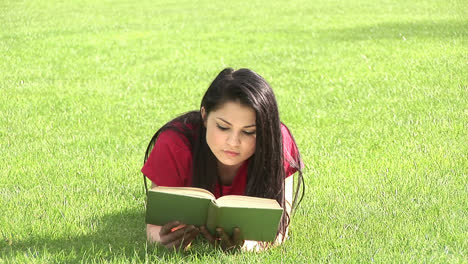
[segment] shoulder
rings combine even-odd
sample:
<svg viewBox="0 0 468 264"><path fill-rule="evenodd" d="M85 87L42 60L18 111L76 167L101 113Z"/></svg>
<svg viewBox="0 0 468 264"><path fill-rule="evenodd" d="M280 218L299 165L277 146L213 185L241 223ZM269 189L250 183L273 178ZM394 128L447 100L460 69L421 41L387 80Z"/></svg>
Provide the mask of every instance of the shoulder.
<svg viewBox="0 0 468 264"><path fill-rule="evenodd" d="M185 146L191 147L191 144L196 137L201 123L199 111L191 111L179 116L165 124L157 133L156 144L175 145L173 146L187 147Z"/></svg>
<svg viewBox="0 0 468 264"><path fill-rule="evenodd" d="M295 173L299 169L303 167L302 160L301 162L299 151L293 136L287 126L281 123L281 129L283 145L284 162L284 166L286 171L286 175L289 176Z"/></svg>
<svg viewBox="0 0 468 264"><path fill-rule="evenodd" d="M283 143L283 145L288 145L295 144L293 137L289 129L285 124L281 123L281 131Z"/></svg>
<svg viewBox="0 0 468 264"><path fill-rule="evenodd" d="M196 139L197 135L198 127L196 124L189 124L181 122L170 122L163 127L156 140L156 145L167 145L176 147L191 148L192 142Z"/></svg>
<svg viewBox="0 0 468 264"><path fill-rule="evenodd" d="M192 153L191 146L184 129L180 130L173 127L169 128L166 128L159 133L150 154L141 171L147 177L155 184L161 186L189 186L191 178Z"/></svg>
<svg viewBox="0 0 468 264"><path fill-rule="evenodd" d="M163 131L157 136L156 143L155 145L160 146L167 146L171 148L173 147L176 148L182 148L184 149L189 148L190 144L189 142L190 142L186 135L185 135L181 132L174 129L168 129Z"/></svg>

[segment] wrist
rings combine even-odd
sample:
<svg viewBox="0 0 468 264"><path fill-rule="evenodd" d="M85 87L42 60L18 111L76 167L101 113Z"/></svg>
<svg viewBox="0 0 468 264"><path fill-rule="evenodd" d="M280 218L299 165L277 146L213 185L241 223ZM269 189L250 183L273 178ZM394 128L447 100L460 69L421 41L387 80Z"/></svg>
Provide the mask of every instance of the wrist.
<svg viewBox="0 0 468 264"><path fill-rule="evenodd" d="M153 243L157 242L158 244L161 240L160 235L161 226L151 225L152 224L147 224L146 230L147 236L147 241Z"/></svg>

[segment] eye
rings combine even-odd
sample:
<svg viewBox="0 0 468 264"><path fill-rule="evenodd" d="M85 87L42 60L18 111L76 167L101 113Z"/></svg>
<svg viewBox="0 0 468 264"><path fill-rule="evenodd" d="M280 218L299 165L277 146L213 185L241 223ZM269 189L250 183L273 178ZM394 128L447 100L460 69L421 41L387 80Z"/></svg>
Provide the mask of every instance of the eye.
<svg viewBox="0 0 468 264"><path fill-rule="evenodd" d="M222 125L216 124L217 128L221 130L221 131L225 131L229 129L229 128L221 126Z"/></svg>
<svg viewBox="0 0 468 264"><path fill-rule="evenodd" d="M244 134L249 135L255 135L256 133L256 131L243 131Z"/></svg>

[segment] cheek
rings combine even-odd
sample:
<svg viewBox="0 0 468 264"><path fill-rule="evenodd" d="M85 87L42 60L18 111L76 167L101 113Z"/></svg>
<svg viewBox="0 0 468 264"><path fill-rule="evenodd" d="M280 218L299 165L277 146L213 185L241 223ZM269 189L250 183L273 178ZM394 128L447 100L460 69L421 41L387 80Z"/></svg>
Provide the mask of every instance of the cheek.
<svg viewBox="0 0 468 264"><path fill-rule="evenodd" d="M223 135L217 131L213 129L208 129L207 132L206 137L207 143L212 150L213 151L215 150L212 148L216 148L218 146L222 145L223 141Z"/></svg>
<svg viewBox="0 0 468 264"><path fill-rule="evenodd" d="M256 145L256 138L251 138L245 142L245 148L247 153L249 153L249 156L253 155L255 153Z"/></svg>

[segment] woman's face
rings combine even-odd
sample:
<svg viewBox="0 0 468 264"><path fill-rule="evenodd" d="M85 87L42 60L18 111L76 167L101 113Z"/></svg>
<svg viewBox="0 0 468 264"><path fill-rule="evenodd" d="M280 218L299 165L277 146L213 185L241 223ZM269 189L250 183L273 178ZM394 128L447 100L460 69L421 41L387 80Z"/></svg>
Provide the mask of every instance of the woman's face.
<svg viewBox="0 0 468 264"><path fill-rule="evenodd" d="M215 111L211 111L207 117L203 107L201 111L206 129L206 137L207 143L213 153L221 164L228 166L239 166L254 154L256 143L256 117L255 112L252 108L242 105L237 102L228 101Z"/></svg>

